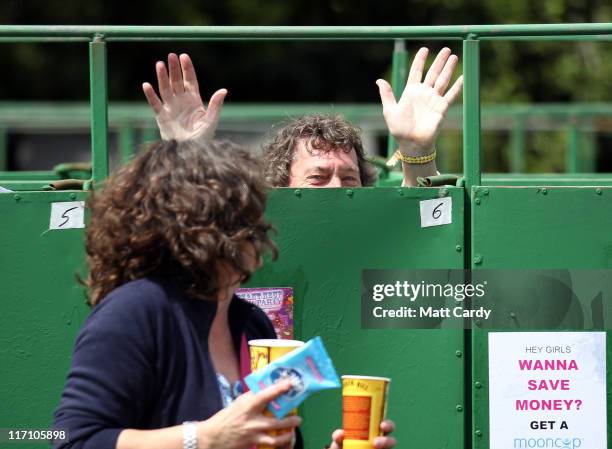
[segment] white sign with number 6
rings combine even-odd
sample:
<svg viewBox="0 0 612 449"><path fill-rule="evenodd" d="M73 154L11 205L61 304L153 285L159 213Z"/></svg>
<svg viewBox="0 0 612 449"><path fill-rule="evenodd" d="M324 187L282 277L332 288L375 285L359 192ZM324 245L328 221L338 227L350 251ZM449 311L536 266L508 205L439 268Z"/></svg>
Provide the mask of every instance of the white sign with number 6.
<svg viewBox="0 0 612 449"><path fill-rule="evenodd" d="M84 217L84 210L85 206L83 201L74 201L72 202L57 202L51 203L51 210L50 225L49 229L53 230L57 230L75 228L85 228Z"/></svg>
<svg viewBox="0 0 612 449"><path fill-rule="evenodd" d="M420 207L421 227L427 227L443 225L452 223L452 197L443 197L445 198L440 198L429 200L420 201Z"/></svg>

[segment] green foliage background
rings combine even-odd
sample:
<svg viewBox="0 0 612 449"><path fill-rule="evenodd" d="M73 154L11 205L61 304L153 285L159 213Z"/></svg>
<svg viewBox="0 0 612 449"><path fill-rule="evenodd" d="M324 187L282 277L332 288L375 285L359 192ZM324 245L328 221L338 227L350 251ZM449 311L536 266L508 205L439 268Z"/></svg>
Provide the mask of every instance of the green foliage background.
<svg viewBox="0 0 612 449"><path fill-rule="evenodd" d="M538 0L534 1L456 0L367 1L363 0L228 0L224 1L196 0L152 0L146 2L62 0L4 0L0 5L0 24L208 25L421 25L612 22L612 4L605 0ZM142 100L141 83L154 77L154 62L170 51L191 53L196 63L204 96L221 86L230 89L228 101L363 102L379 102L374 80L389 76L391 42L293 43L289 42L177 43L117 43L109 45L109 83L111 100ZM592 42L487 42L482 44L482 98L484 103L612 101L612 41ZM3 69L0 73L0 100L84 100L88 98L87 46L83 44L1 44L0 51ZM530 171L563 171L563 155L556 149L565 145L564 133L537 133L529 136ZM508 137L499 133L489 136L485 132L485 169L502 172L507 166L506 157L495 150L507 145ZM453 134L447 138L449 170L459 167L460 141ZM412 53L418 46L427 45L434 51L445 45L460 53L460 42L410 42ZM600 167L612 167L612 157L600 152ZM600 147L610 145L610 133L598 135Z"/></svg>

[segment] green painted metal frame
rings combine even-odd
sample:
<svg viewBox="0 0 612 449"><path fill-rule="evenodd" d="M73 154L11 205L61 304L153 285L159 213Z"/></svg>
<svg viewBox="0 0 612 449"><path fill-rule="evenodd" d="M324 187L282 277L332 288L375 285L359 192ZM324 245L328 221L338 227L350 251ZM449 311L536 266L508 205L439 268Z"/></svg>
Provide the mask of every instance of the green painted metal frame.
<svg viewBox="0 0 612 449"><path fill-rule="evenodd" d="M133 124L129 123L124 123L119 130L119 150L121 162L123 164L127 163L134 155L137 147L136 142L134 128Z"/></svg>
<svg viewBox="0 0 612 449"><path fill-rule="evenodd" d="M463 113L464 132L463 136L464 146L464 174L468 191L472 186L481 184L481 138L480 93L480 43L476 35L470 34L467 39L463 41L464 94Z"/></svg>
<svg viewBox="0 0 612 449"><path fill-rule="evenodd" d="M97 35L89 45L90 90L91 114L92 169L92 180L94 183L99 182L107 178L109 173L108 138L108 102L107 79L107 57L106 44L101 36Z"/></svg>
<svg viewBox="0 0 612 449"><path fill-rule="evenodd" d="M236 121L274 121L302 115L317 110L342 114L353 120L376 120L380 125L384 126L380 103L338 103L331 105L327 103L231 103L224 106L221 117L225 120ZM47 128L80 128L90 125L89 103L30 102L0 101L0 123L10 128L28 129ZM552 118L558 120L578 119L576 123L582 129L586 121L612 115L612 103L539 103L533 104L511 103L481 104L481 111L484 125L490 119L502 119L506 129L513 129L505 119ZM142 102L111 102L108 107L109 123L114 127L126 122L132 122L138 125L155 125L149 106ZM450 122L448 126L452 125L463 116L462 106L454 105L449 108L448 115ZM399 80L396 85L401 86L403 82ZM406 79L403 74L399 79Z"/></svg>
<svg viewBox="0 0 612 449"><path fill-rule="evenodd" d="M499 130L502 125L510 134L510 165L512 173L521 173L525 167L525 150L527 123L531 120L547 120L546 130L561 130L567 133L568 139L566 160L577 170L578 162L573 163L579 155L580 171L588 173L594 170L597 151L594 120L612 116L612 104L600 103L578 103L574 104L547 104L523 105L511 104L481 105L481 128ZM242 104L231 104L224 107L222 114L222 129L229 131L254 128L263 131L274 122L304 115L314 110L326 113L338 113L372 131L383 133L387 131L379 104ZM76 133L89 131L91 122L91 107L85 103L0 102L0 129L7 133L66 132ZM108 104L108 130L119 134L121 160L125 161L132 157L136 144L155 140L159 138L155 123L148 106L141 103L119 103ZM402 47L396 42L392 72L396 95L400 95L406 78L407 56L400 51ZM25 180L52 179L47 172L7 172L0 170L0 180ZM459 129L463 113L460 106L453 106L449 111L447 129ZM440 151L438 156L440 168L444 170L444 151ZM389 151L395 150L395 144L389 135ZM444 132L439 139L439 147L444 149ZM136 139L138 130L141 131L140 139Z"/></svg>
<svg viewBox="0 0 612 449"><path fill-rule="evenodd" d="M275 27L245 26L196 27L148 26L80 26L6 25L0 26L0 42L19 42L85 40L90 41L90 63L93 181L98 181L108 175L108 146L106 41L195 39L200 40L254 40L258 39L275 40L323 39L354 40L380 39L393 40L426 38L433 39L463 39L465 81L464 94L464 171L467 187L480 184L480 107L479 84L479 40L504 39L553 40L563 38L574 40L578 38L607 40L612 34L612 23L578 23L571 24L485 25L468 26L406 27L397 26L325 27L320 26L298 27L279 26ZM397 89L402 73L400 65L405 55L401 48L394 52L394 68L393 73L394 89Z"/></svg>
<svg viewBox="0 0 612 449"><path fill-rule="evenodd" d="M342 211L357 213L363 218L363 208L351 206L360 203L359 198L371 196L368 204L379 207L388 201L375 203L379 196L394 195L396 201L404 196L407 200L405 206L397 209L411 222L419 216L416 212L418 199L441 195L443 190L452 195L463 207L452 228L434 229L431 233L446 233L446 238L432 239L431 244L436 245L453 243L454 248L440 248L439 253L458 251L448 261L432 258L423 266L416 256L413 261L402 252L399 256L402 263L419 264L419 268L439 268L439 264L478 268L489 262L488 258L479 254L479 226L484 225L476 220L480 213L476 209L501 192L501 188L482 187L481 164L481 117L479 83L479 41L490 39L522 39L539 40L570 39L608 40L612 31L612 24L556 24L548 25L464 26L430 27L310 27L306 28L288 27L94 27L0 26L0 41L9 42L63 40L90 41L91 101L93 180L98 183L108 175L108 127L105 41L133 40L228 39L254 40L259 39L413 39L421 38L463 39L464 77L464 166L465 188L427 189L330 189L318 192L307 190L277 190L272 194L284 198L277 202L281 230L295 228L287 233L302 238L299 232L295 233L296 216L308 216L305 221L312 219L312 211L338 204L342 195L347 205ZM469 436L473 436L471 443L477 449L486 447L486 389L474 388L470 385L450 399L457 401L452 419L448 409L444 414L461 429L452 436L461 439L462 430L468 437L463 446L470 447ZM319 305L308 310L310 322L298 324L298 335L307 335L316 329L317 316L328 320L329 327L320 331L336 338L338 342L337 357L347 363L353 358L341 354L342 344L351 344L353 334L342 329L342 321L330 321L326 307ZM297 260L304 255L304 251L297 251L287 263L279 268L272 266L265 267L258 276L262 284L267 280L275 283L284 276L297 283L304 294L310 286L306 277L299 278L301 263ZM334 221L323 215L317 218L322 226L331 226L329 234L321 233L320 228L309 226L312 238L287 242L285 249L311 247L315 244L322 248L330 248L329 242L352 225L348 222L336 229ZM482 348L483 337L477 331L471 336L472 352L464 358L473 363L463 375L460 367L457 375L461 383L472 378L469 369L478 379L486 365L486 349ZM26 206L31 199L45 203L62 198L81 198L75 193L36 192L23 194L0 194L0 205L11 203L15 207ZM415 443L423 446L434 441L436 447L457 447L457 441L445 440L436 416L436 432L421 436ZM326 298L333 302L336 284L320 285L321 281L317 276L330 276L329 268L312 259L309 266L316 272L318 288L327 288ZM581 190L576 188L564 191L579 196L587 194L593 197L587 204L607 199L612 193L606 189L590 187ZM600 263L589 258L583 259L586 266L612 266L612 253L609 246L603 248L604 261ZM395 233L391 232L383 237L393 239L376 252L380 258L389 247L397 250L398 241ZM550 190L538 187L505 190L543 196ZM359 283L356 273L337 273L347 279L346 283L356 290ZM70 326L80 313L75 307L69 316L58 315ZM607 221L604 226L596 229L602 241L608 238L610 225ZM16 215L18 222L14 228L14 232L22 232L18 225L29 226L25 216ZM321 417L329 417L329 411L319 406L313 410L314 422L318 419L316 413L322 410ZM303 195L304 202L290 212L283 206L300 201ZM397 361L397 354L381 359L389 366ZM403 238L403 244L420 245L424 242ZM1 263L2 267L21 267L17 259L11 263ZM562 210L565 205L562 194L555 201L561 201L554 210ZM345 259L332 254L338 261L338 270L342 270ZM307 310L299 309L307 304L295 307L298 317ZM361 244L360 239L350 234L355 246ZM609 208L597 207L604 211L609 222ZM578 246L576 251L586 255L584 247ZM462 349L456 349L456 357L463 356ZM20 234L16 234L13 244L18 245ZM508 225L509 220L495 222L499 225ZM43 209L32 212L39 215L47 212ZM567 257L574 257L574 252L566 250ZM383 216L386 208L373 216ZM367 343L367 334L362 332L363 341ZM6 335L2 339L9 341L13 335ZM580 222L575 227L576 232L584 232L579 228ZM382 265L386 259L381 258L376 265ZM581 220L590 219L572 213ZM327 443L320 435L318 443ZM16 310L24 310L22 302ZM35 234L39 228L30 226ZM407 343L416 341L409 336ZM549 198L555 197L551 188ZM564 263L562 259L556 259L556 263ZM359 225L363 227L365 222L359 220ZM573 240L572 248L579 244ZM36 254L40 247L31 251ZM77 263L78 255L72 261Z"/></svg>
<svg viewBox="0 0 612 449"><path fill-rule="evenodd" d="M274 40L298 40L303 39L324 40L335 39L339 40L400 39L463 39L470 34L477 35L480 39L529 40L552 40L566 38L573 41L582 36L590 40L600 39L607 40L612 33L612 23L570 23L564 24L473 25L429 26L260 26L76 26L10 25L0 26L0 40L7 42L65 40L69 39L86 41L97 35L103 35L107 41L148 40L178 40L182 39L215 40L255 40L259 39Z"/></svg>

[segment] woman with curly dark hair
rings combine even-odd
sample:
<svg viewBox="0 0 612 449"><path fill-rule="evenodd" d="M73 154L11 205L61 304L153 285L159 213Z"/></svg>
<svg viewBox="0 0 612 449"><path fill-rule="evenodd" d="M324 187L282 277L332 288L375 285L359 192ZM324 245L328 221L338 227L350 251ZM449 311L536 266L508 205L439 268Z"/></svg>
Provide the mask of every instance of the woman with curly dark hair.
<svg viewBox="0 0 612 449"><path fill-rule="evenodd" d="M69 431L69 441L55 441L56 447L97 449L172 448L203 449L207 448L244 449L260 444L280 447L292 443L293 431L273 436L269 430L294 428L300 424L300 417L289 417L279 420L262 415L269 401L286 392L290 386L284 382L257 394L241 393L246 340L254 338L275 338L273 327L261 310L235 297L234 292L258 266L266 250L276 256L276 249L268 234L271 227L264 219L266 188L259 163L244 149L225 142L158 141L107 180L101 191L93 194L90 201L91 217L87 232L86 247L90 271L86 281L93 310L77 338L71 366L61 402L55 414L54 427Z"/></svg>

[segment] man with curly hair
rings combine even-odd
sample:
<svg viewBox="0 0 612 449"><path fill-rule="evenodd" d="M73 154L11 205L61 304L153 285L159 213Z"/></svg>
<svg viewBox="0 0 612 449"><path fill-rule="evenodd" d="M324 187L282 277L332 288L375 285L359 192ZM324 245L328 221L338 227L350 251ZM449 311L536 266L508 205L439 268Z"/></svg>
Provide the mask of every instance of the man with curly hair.
<svg viewBox="0 0 612 449"><path fill-rule="evenodd" d="M267 182L276 187L349 187L372 186L376 181L376 169L366 160L359 129L340 116L308 115L282 125L263 147ZM402 162L403 186L416 186L418 177L436 175L435 141L446 111L462 90L462 75L448 89L458 58L446 47L440 51L423 79L424 69L429 50L422 47L416 54L410 70L406 86L399 100L396 100L390 85L384 79L377 80L385 120L389 130L398 143L398 149L393 158ZM158 61L156 67L160 98L150 83L143 83L143 90L148 102L154 111L162 139L184 140L198 138L213 138L227 90L222 88L213 94L206 109L202 102L194 67L188 55L169 54L168 59L168 71L164 62Z"/></svg>

